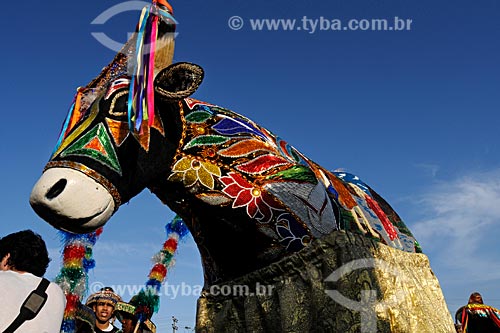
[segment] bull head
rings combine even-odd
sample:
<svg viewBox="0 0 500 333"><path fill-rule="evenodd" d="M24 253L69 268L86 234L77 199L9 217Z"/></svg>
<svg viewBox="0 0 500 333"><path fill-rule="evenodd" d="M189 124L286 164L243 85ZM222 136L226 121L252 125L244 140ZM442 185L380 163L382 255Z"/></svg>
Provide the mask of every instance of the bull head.
<svg viewBox="0 0 500 333"><path fill-rule="evenodd" d="M168 159L172 158L180 138L179 118L176 112L179 100L192 94L199 86L203 78L203 70L197 65L185 63L171 65L175 24L166 7L155 3L148 9L144 9L150 14L146 22L140 22L138 31L97 78L84 88L79 88L55 149L41 177L35 185L30 196L30 203L37 214L56 228L72 232L85 233L96 229L104 224L120 206L155 181L160 175L167 173ZM147 30L148 24L156 24L157 36L153 44L154 48L146 52L149 40L142 44L138 43L141 39L141 25ZM130 106L131 102L141 106L148 104L150 109L142 114ZM140 64L142 59L155 58L149 65ZM148 73L153 75L149 86L146 78Z"/></svg>

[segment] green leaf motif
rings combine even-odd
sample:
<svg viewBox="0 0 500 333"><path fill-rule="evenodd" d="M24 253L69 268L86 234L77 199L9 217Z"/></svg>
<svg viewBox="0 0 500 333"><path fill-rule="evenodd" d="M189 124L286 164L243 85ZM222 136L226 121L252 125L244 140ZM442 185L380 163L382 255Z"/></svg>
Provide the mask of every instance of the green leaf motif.
<svg viewBox="0 0 500 333"><path fill-rule="evenodd" d="M202 136L199 136L195 138L189 142L185 145L184 150L197 146L218 145L226 142L230 139L226 137L218 135L206 135Z"/></svg>
<svg viewBox="0 0 500 333"><path fill-rule="evenodd" d="M273 179L292 180L312 183L313 184L317 184L318 181L314 173L308 168L304 166L300 165L296 165L286 170L281 171L273 175L266 177L269 179Z"/></svg>
<svg viewBox="0 0 500 333"><path fill-rule="evenodd" d="M202 123L204 122L212 116L211 113L204 111L196 111L187 115L185 118L188 122L193 123Z"/></svg>

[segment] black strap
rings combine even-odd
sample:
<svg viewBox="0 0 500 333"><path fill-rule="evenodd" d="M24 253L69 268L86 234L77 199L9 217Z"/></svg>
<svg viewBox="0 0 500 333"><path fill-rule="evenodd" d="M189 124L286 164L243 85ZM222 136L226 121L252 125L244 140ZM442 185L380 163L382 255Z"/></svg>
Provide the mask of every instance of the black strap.
<svg viewBox="0 0 500 333"><path fill-rule="evenodd" d="M3 333L12 333L16 331L25 321L35 318L45 303L48 297L45 292L48 287L50 283L48 280L42 277L42 279L36 289L31 292L26 299L20 308L20 312L8 328L3 331Z"/></svg>

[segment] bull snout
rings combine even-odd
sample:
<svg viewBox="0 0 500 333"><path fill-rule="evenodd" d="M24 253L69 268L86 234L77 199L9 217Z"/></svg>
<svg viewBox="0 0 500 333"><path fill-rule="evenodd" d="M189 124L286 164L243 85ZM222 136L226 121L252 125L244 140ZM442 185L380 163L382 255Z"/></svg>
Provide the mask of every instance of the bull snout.
<svg viewBox="0 0 500 333"><path fill-rule="evenodd" d="M112 215L115 209L115 204L112 196L103 186L90 177L79 171L67 168L50 168L45 171L35 185L30 196L30 203L34 210L39 216L50 224L59 229L71 232L80 233L85 233L90 232L105 224Z"/></svg>

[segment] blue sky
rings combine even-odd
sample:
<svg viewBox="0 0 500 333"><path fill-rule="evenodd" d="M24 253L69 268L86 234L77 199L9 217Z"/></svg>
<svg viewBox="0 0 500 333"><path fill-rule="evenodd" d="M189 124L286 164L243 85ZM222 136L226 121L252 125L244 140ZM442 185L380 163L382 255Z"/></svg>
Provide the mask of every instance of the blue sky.
<svg viewBox="0 0 500 333"><path fill-rule="evenodd" d="M195 62L205 68L206 78L194 97L227 107L254 120L285 139L313 160L330 169L342 168L358 175L381 194L403 218L422 245L440 282L451 313L465 303L471 291L480 291L488 304L499 307L500 251L497 240L500 233L500 115L500 5L497 0L467 1L296 1L172 1L175 16L179 23L175 60ZM98 15L122 1L90 1L82 2L25 0L3 4L0 20L3 29L1 58L3 79L0 84L3 104L1 139L3 190L0 195L0 235L30 227L46 238L53 260L47 276L54 277L59 269L59 239L56 231L33 213L28 202L29 194L56 142L61 124L77 87L86 85L115 54L92 37L92 32L102 32L122 44L137 22L139 12L131 11L117 15L102 25L90 24ZM173 213L146 190L121 208L109 222L95 248L96 265L89 282L118 286L140 286L146 281L152 255L159 250L165 237L163 229ZM412 20L411 30L399 31L300 30L252 31L252 19L295 19L299 25L304 17L316 20L385 19L392 23L394 17ZM168 276L168 283L187 292L202 284L201 264L195 243L189 237L180 247L176 265ZM170 327L172 315L178 317L180 329L195 325L196 295L172 297L163 296L160 311L153 319L163 332ZM243 25L240 30L231 30L227 21L234 16L242 17ZM132 296L124 291L125 300Z"/></svg>

